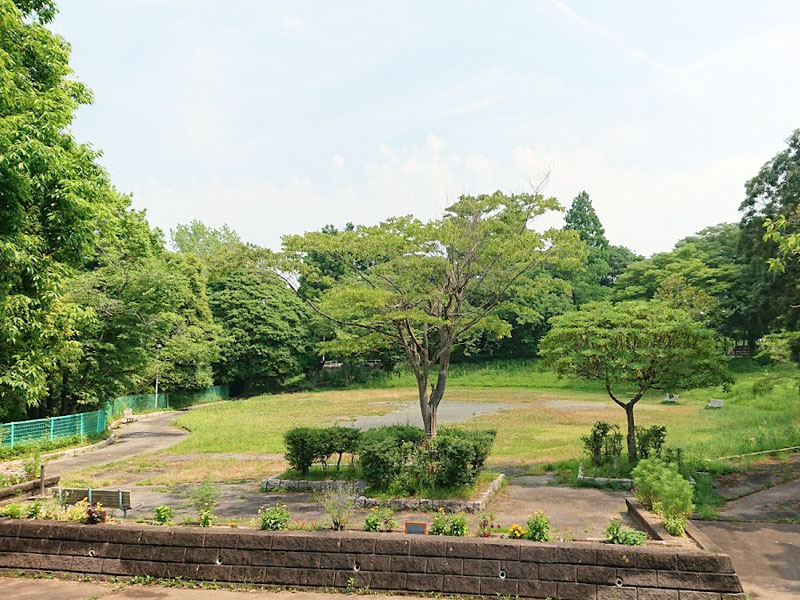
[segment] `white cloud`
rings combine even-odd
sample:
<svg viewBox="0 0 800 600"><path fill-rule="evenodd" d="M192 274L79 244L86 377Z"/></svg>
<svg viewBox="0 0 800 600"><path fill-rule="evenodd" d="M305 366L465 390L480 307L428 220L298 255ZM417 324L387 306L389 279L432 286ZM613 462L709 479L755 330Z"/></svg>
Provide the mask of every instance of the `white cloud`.
<svg viewBox="0 0 800 600"><path fill-rule="evenodd" d="M345 159L339 154L334 154L331 160L334 167L338 170L342 170L346 163Z"/></svg>
<svg viewBox="0 0 800 600"><path fill-rule="evenodd" d="M573 150L556 147L537 147L522 145L510 149L498 160L483 155L448 152L444 141L432 134L418 147L407 149L382 148L360 167L360 177L345 186L295 175L282 184L258 181L200 183L176 191L154 181L135 193L136 205L147 208L152 223L166 229L195 217L211 225L230 224L245 240L276 248L282 235L318 229L329 222L340 226L346 222L372 224L393 215L412 214L424 219L437 218L460 194L489 192L499 189L509 192L528 191L549 172L550 177L544 194L556 196L566 207L580 190L587 189L613 243L624 244L644 254L668 249L680 238L723 220L736 220L743 181L759 167L760 156L731 156L702 165L691 171L662 171L615 167L601 148L582 147ZM561 216L551 215L542 220L541 226L561 226Z"/></svg>
<svg viewBox="0 0 800 600"><path fill-rule="evenodd" d="M305 23L302 18L282 14L279 21L282 29L287 35L298 37L304 37L309 34Z"/></svg>

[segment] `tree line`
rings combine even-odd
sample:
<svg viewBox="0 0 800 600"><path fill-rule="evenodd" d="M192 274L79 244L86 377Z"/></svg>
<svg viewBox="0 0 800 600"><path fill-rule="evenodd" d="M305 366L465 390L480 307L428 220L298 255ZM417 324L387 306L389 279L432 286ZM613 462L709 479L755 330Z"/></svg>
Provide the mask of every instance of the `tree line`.
<svg viewBox="0 0 800 600"><path fill-rule="evenodd" d="M540 189L521 194L494 193L460 197L440 219L424 222L407 215L371 226L349 224L285 238L279 253L245 243L227 225L215 229L197 221L177 226L169 235L150 227L143 212L132 209L131 198L115 189L91 145L77 143L70 129L75 110L91 101L91 91L73 77L67 42L46 28L56 12L52 0L0 0L0 83L0 418L6 420L64 414L91 409L112 396L154 390L198 389L216 383L230 383L234 394L341 384L405 363L415 374L426 429L435 431L436 409L445 392L450 364L457 361L537 357L554 317L629 301L651 302L686 315L712 337L721 355L735 346L764 349L786 362L797 358L800 252L800 132L746 184L740 223L716 224L678 242L672 250L644 258L627 248L611 244L586 192L578 194L565 214L565 227L541 232L532 227L540 216L562 207Z"/></svg>

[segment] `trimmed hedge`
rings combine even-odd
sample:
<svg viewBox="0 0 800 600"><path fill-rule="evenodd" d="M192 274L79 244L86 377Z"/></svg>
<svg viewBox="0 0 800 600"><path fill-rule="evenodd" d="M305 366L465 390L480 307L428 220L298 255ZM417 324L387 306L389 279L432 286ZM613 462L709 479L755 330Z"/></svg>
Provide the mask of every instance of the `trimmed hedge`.
<svg viewBox="0 0 800 600"><path fill-rule="evenodd" d="M284 441L287 449L284 456L292 468L302 474L307 474L311 466L316 463L321 463L325 471L327 469L328 461L332 455L338 455L337 470L340 466L343 454L355 454L361 437L361 433L358 429L334 426L322 428L299 427L288 430L284 435Z"/></svg>
<svg viewBox="0 0 800 600"><path fill-rule="evenodd" d="M438 435L425 443L425 435L422 429L410 426L388 426L365 431L337 426L320 428L301 427L288 430L284 437L286 448L285 457L293 469L305 475L313 464L320 463L326 471L330 457L337 455L337 470L344 454L357 455L362 477L373 489L413 495L425 490L447 488L461 488L474 484L488 456L496 435L494 431L468 431L449 427L440 429Z"/></svg>

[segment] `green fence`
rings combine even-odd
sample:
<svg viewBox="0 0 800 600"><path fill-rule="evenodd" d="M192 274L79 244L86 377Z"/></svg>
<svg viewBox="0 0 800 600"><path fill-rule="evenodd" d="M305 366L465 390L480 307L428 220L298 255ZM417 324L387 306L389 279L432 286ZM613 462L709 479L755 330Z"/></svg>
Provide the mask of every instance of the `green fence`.
<svg viewBox="0 0 800 600"><path fill-rule="evenodd" d="M148 412L170 408L180 408L229 398L228 385L211 387L198 391L178 392L167 394L157 394L132 395L115 398L106 403L102 409L96 411L63 416L0 424L0 447L12 448L21 444L49 442L71 438L82 438L103 433L108 425L108 421L120 417L127 408L136 413Z"/></svg>
<svg viewBox="0 0 800 600"><path fill-rule="evenodd" d="M14 448L16 445L70 438L82 438L103 433L107 426L107 415L105 410L101 409L96 411L71 415L2 424L2 447Z"/></svg>

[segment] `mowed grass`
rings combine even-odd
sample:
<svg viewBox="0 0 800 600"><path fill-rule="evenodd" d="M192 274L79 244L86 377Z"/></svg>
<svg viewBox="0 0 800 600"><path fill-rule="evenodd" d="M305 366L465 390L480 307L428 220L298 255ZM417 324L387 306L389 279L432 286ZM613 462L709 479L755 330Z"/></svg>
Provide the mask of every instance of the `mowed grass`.
<svg viewBox="0 0 800 600"><path fill-rule="evenodd" d="M469 419L463 426L497 429L497 439L489 460L489 465L542 463L578 458L582 453L581 435L586 435L595 421L606 420L625 428L625 414L596 383L560 379L529 361L454 368L444 402L498 402L498 412ZM667 443L697 457L711 459L734 454L800 444L800 401L795 373L785 372L774 388L758 396L753 389L754 382L768 372L749 361L734 363L738 381L729 391L713 388L681 393L679 405L661 405L662 393L653 393L641 400L636 408L637 426L666 425L668 432ZM169 451L177 453L280 453L284 451L282 435L290 427L333 424L364 415L387 414L407 402L417 402L416 390L411 381L405 386L406 373L389 376L377 389L353 389L307 393L270 395L195 409L180 418L177 423L193 433ZM725 407L717 410L703 408L711 397L725 399Z"/></svg>

